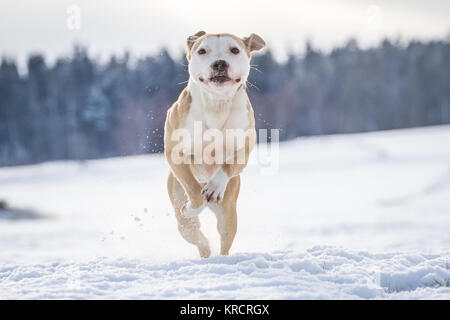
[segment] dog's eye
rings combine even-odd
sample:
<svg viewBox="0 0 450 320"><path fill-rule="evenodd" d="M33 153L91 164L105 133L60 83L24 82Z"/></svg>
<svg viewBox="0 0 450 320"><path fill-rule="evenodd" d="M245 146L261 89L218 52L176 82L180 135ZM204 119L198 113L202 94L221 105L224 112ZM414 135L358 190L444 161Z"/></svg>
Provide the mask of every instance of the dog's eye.
<svg viewBox="0 0 450 320"><path fill-rule="evenodd" d="M198 54L201 55L206 54L206 50L202 48L198 50Z"/></svg>
<svg viewBox="0 0 450 320"><path fill-rule="evenodd" d="M240 50L238 48L234 47L230 49L231 53L235 54L235 55L239 54Z"/></svg>

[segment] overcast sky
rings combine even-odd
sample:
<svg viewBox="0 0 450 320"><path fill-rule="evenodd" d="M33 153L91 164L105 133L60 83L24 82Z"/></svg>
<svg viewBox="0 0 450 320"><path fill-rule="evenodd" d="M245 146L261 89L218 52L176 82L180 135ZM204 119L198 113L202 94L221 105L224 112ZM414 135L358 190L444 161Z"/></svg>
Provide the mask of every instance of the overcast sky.
<svg viewBox="0 0 450 320"><path fill-rule="evenodd" d="M382 37L409 39L431 39L447 37L450 33L450 1L428 0L424 1L414 0L397 1L391 0L340 0L303 1L275 0L268 1L228 0L219 1L205 0L174 1L128 0L86 0L37 0L0 0L0 55L15 57L21 61L31 52L44 52L51 62L58 55L69 53L74 43L86 44L93 55L104 58L113 53L120 54L129 49L135 57L151 53L166 45L174 54L182 51L187 36L201 30L209 32L230 32L242 36L255 32L262 36L279 57L283 58L287 50L302 51L306 39L310 39L314 45L324 50L343 43L352 36L364 47L377 44ZM80 10L80 29L74 28L74 11L66 12L73 5Z"/></svg>

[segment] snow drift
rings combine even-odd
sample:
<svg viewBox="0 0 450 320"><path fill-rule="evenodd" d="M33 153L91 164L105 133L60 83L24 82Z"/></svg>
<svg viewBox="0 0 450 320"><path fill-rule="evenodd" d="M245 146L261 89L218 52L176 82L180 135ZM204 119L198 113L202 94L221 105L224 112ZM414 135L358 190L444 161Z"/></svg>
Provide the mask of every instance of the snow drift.
<svg viewBox="0 0 450 320"><path fill-rule="evenodd" d="M373 133L301 138L280 145L279 167L270 175L265 174L255 159L243 174L238 210L239 223L237 236L229 257L217 256L218 242L213 214L206 210L201 216L202 228L210 240L215 256L204 260L197 258L196 249L183 241L178 233L165 187L168 168L161 156L140 156L82 162L56 162L0 169L0 198L16 209L0 213L0 299L35 298L113 298L294 299L411 299L449 299L450 225L450 126ZM15 218L14 212L33 212L32 219L24 214Z"/></svg>

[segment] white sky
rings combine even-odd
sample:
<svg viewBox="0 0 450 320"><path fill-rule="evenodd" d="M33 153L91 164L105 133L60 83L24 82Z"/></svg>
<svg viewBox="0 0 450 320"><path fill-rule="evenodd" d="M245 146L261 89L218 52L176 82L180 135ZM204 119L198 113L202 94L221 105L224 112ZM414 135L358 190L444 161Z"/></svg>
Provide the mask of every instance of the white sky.
<svg viewBox="0 0 450 320"><path fill-rule="evenodd" d="M429 39L447 37L450 33L450 1L388 0L340 0L303 1L275 0L268 1L228 0L217 1L209 0L162 1L140 0L71 0L0 0L0 55L17 58L22 64L29 52L43 52L52 62L56 56L69 53L75 42L86 45L94 56L104 58L113 53L121 54L128 49L135 57L154 52L165 45L174 53L179 53L183 50L186 37L200 30L211 32L230 32L242 36L255 32L262 36L278 57L283 58L288 50L303 51L305 39L310 39L314 45L324 50L343 43L351 37L355 37L363 47L377 44L382 37ZM81 10L81 29L71 31L67 26L67 8L71 5L77 5Z"/></svg>

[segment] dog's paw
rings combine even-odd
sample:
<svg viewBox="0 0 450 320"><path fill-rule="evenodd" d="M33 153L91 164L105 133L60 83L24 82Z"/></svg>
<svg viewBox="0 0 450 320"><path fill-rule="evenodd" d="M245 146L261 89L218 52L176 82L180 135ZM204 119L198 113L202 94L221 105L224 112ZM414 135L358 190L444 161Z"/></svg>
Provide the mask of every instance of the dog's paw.
<svg viewBox="0 0 450 320"><path fill-rule="evenodd" d="M208 183L203 187L202 191L202 195L207 202L215 202L219 203L223 200L225 192L229 179L228 177L222 169L219 169L214 175Z"/></svg>
<svg viewBox="0 0 450 320"><path fill-rule="evenodd" d="M192 208L192 203L189 201L187 201L183 206L181 209L181 212L184 216L189 217L193 217L197 216L202 212L205 207L206 204L205 203L200 206L201 207L196 208Z"/></svg>

